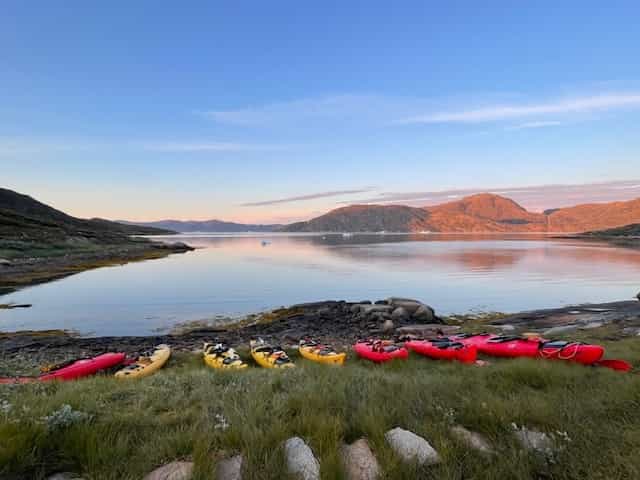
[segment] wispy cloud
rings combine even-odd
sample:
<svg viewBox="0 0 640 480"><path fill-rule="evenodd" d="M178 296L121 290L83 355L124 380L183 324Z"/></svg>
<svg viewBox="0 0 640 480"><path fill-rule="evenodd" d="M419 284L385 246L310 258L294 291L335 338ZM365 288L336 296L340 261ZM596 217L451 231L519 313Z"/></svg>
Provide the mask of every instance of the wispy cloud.
<svg viewBox="0 0 640 480"><path fill-rule="evenodd" d="M380 204L405 204L415 206L424 206L440 204L478 193L488 192L509 197L529 209L536 211L579 204L628 200L640 197L640 180L613 181L582 184L563 184L494 188L484 187L438 191L408 192L382 192L376 196L360 200L357 203ZM339 204L347 204L352 202L340 201Z"/></svg>
<svg viewBox="0 0 640 480"><path fill-rule="evenodd" d="M229 152L258 151L283 150L289 148L289 146L283 145L266 145L247 143L219 142L220 141L189 141L183 142L177 141L175 142L155 142L143 143L142 147L147 150L162 152L182 152L186 153L193 152Z"/></svg>
<svg viewBox="0 0 640 480"><path fill-rule="evenodd" d="M429 113L405 118L400 123L410 124L421 123L474 123L489 122L542 115L587 113L606 110L635 107L640 107L640 93L634 92L626 93L608 93L565 99L560 99L548 102L517 105L495 105L472 109L454 110Z"/></svg>
<svg viewBox="0 0 640 480"><path fill-rule="evenodd" d="M509 130L534 129L539 128L543 128L563 125L563 122L557 121L533 121L531 122L527 122L512 126L507 128Z"/></svg>
<svg viewBox="0 0 640 480"><path fill-rule="evenodd" d="M240 206L246 207L265 206L288 203L307 201L316 199L363 193L372 191L375 187L367 187L359 189L340 190L321 192L298 196L288 197L255 202L242 203Z"/></svg>

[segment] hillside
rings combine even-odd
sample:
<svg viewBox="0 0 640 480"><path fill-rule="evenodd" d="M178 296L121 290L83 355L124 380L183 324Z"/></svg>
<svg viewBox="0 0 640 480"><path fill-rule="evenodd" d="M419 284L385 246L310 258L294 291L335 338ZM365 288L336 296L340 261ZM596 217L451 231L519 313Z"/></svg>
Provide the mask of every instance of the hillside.
<svg viewBox="0 0 640 480"><path fill-rule="evenodd" d="M507 233L528 232L550 232L571 233L617 227L640 221L640 199L624 202L582 205L566 208L552 209L542 213L529 212L512 200L495 194L484 193L466 197L460 200L439 205L421 208L395 205L357 205L340 208L306 222L301 222L286 226L282 230L290 232L332 231L339 232L374 232L378 231L403 232L418 232L423 231L457 233L484 232L503 232Z"/></svg>
<svg viewBox="0 0 640 480"><path fill-rule="evenodd" d="M87 220L75 218L25 195L6 189L0 189L0 294L19 286L50 280L100 266L125 263L129 261L163 257L171 253L192 250L187 245L158 243L131 235L154 235L176 233L167 230L127 225L100 219Z"/></svg>
<svg viewBox="0 0 640 480"><path fill-rule="evenodd" d="M587 232L583 234L587 236L604 237L640 237L640 223L636 223L627 225L620 227L603 230Z"/></svg>
<svg viewBox="0 0 640 480"><path fill-rule="evenodd" d="M118 223L124 223L128 225L136 225L144 227L148 227L164 229L182 233L201 232L226 233L259 232L272 232L282 228L282 225L269 224L265 225L261 224L243 224L218 220L195 221L165 220L150 222L135 222L119 220Z"/></svg>

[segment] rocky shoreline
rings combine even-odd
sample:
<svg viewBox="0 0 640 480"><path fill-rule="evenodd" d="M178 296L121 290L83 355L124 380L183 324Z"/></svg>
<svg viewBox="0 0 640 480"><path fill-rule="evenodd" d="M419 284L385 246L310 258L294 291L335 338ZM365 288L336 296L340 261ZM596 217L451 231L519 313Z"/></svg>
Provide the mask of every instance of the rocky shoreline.
<svg viewBox="0 0 640 480"><path fill-rule="evenodd" d="M121 265L132 262L162 258L175 253L183 253L194 250L194 248L181 242L171 243L142 241L122 244L109 245L95 251L67 253L59 256L33 257L27 257L11 259L0 259L0 295L12 292L19 288L55 280L88 270L105 266Z"/></svg>
<svg viewBox="0 0 640 480"><path fill-rule="evenodd" d="M374 337L395 338L418 337L422 338L442 334L448 335L461 331L492 331L516 334L528 331L540 332L549 338L586 331L593 332L600 328L610 332L611 340L640 335L640 301L624 301L563 307L509 314L468 315L441 317L429 306L417 300L393 297L373 302L325 301L295 305L255 315L250 315L238 322L222 326L197 326L168 334L144 336L81 337L65 331L31 331L8 333L0 333L0 363L11 369L22 366L28 369L44 363L97 354L107 351L121 351L131 354L148 350L157 344L168 343L175 351L198 352L205 341L224 342L236 347L246 347L250 339L258 337L293 348L300 339L308 336L323 342L328 342L341 349L348 349L358 339Z"/></svg>

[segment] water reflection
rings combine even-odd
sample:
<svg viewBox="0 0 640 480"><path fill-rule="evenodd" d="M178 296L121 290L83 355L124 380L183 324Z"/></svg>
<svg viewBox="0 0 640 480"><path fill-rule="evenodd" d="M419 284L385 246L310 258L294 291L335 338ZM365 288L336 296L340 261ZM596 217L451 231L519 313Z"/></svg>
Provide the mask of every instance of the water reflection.
<svg viewBox="0 0 640 480"><path fill-rule="evenodd" d="M441 312L463 312L472 309L510 311L578 302L614 300L631 297L638 288L637 280L640 276L640 251L601 244L552 239L534 235L504 237L469 235L456 236L422 235L287 236L283 235L249 236L218 236L181 237L190 244L203 247L195 252L160 260L90 271L52 283L29 288L3 298L3 300L35 304L31 310L0 310L0 329L9 330L24 328L71 328L101 334L140 334L181 321L211 317L217 314L236 315L298 302L339 297L352 300L383 298L391 294L417 297L430 303Z"/></svg>

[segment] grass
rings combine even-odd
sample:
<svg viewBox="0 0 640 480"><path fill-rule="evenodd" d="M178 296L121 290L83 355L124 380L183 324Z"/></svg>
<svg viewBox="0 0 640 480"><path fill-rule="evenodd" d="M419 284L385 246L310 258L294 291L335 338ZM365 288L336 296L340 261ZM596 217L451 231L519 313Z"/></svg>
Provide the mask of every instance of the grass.
<svg viewBox="0 0 640 480"><path fill-rule="evenodd" d="M323 367L293 356L299 367L282 372L254 368L240 372L219 372L206 368L195 354L178 354L158 375L138 381L118 381L109 377L98 377L75 382L0 388L0 418L0 479L40 478L57 471L76 471L88 479L139 479L158 465L177 459L190 459L196 463L196 479L207 479L221 453L244 453L244 479L285 479L282 442L297 434L309 443L320 460L323 479L343 479L338 450L339 445L366 436L381 465L383 479L417 478L450 479L528 479L532 478L593 479L640 478L640 376L600 369L536 360L496 361L486 368L430 361L413 355L407 362L378 366L351 358L344 368ZM422 468L401 464L384 442L384 432L399 425L427 438L444 459L440 465ZM559 440L560 449L552 464L522 450L512 435L512 423L547 432L566 432L572 441ZM499 454L490 459L464 446L451 435L449 428L455 423L485 434ZM53 429L42 419L67 404L91 416L91 420ZM640 365L638 340L615 341L613 350ZM226 430L218 428L221 414L230 424Z"/></svg>

